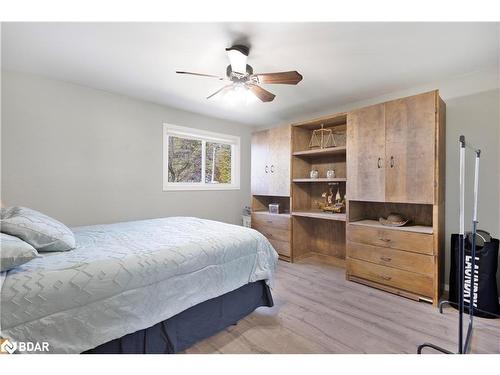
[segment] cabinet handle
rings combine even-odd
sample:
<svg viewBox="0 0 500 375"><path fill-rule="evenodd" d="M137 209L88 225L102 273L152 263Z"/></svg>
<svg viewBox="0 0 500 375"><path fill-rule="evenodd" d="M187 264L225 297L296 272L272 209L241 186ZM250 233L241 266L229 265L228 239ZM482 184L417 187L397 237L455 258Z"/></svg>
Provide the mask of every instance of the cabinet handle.
<svg viewBox="0 0 500 375"><path fill-rule="evenodd" d="M377 163L377 168L380 169L381 167L381 159L379 156Z"/></svg>
<svg viewBox="0 0 500 375"><path fill-rule="evenodd" d="M268 171L268 167L266 164L265 168L265 172L267 175Z"/></svg>
<svg viewBox="0 0 500 375"><path fill-rule="evenodd" d="M274 165L271 165L270 170L271 173L274 173Z"/></svg>
<svg viewBox="0 0 500 375"><path fill-rule="evenodd" d="M379 240L387 243L391 241L391 239L381 238L379 238Z"/></svg>
<svg viewBox="0 0 500 375"><path fill-rule="evenodd" d="M384 261L389 262L393 259L392 258L384 256L381 256L380 259Z"/></svg>
<svg viewBox="0 0 500 375"><path fill-rule="evenodd" d="M389 281L393 278L392 277L383 275L379 275L381 278L387 281Z"/></svg>
<svg viewBox="0 0 500 375"><path fill-rule="evenodd" d="M391 156L390 161L390 167L393 168L394 166L394 156Z"/></svg>

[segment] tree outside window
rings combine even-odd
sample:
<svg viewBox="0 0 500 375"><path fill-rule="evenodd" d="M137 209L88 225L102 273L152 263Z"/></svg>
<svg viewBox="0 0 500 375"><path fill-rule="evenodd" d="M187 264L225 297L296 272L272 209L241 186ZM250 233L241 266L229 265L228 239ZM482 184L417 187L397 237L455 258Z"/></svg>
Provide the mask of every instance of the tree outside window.
<svg viewBox="0 0 500 375"><path fill-rule="evenodd" d="M235 137L187 128L179 127L165 124L164 129L164 190L229 189L239 189L239 138Z"/></svg>

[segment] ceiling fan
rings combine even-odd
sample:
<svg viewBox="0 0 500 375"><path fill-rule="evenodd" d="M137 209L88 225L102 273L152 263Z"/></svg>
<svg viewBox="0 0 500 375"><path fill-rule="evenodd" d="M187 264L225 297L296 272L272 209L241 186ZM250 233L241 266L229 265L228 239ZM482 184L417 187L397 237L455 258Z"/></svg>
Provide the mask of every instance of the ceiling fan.
<svg viewBox="0 0 500 375"><path fill-rule="evenodd" d="M206 98L209 99L217 95L230 92L241 91L252 94L263 102L271 102L275 97L275 95L261 87L260 84L283 84L296 85L303 79L302 75L296 71L291 71L271 73L253 73L253 68L247 64L247 60L249 53L249 47L242 45L235 45L226 49L230 63L227 67L226 72L226 77L222 77L214 75L190 72L182 71L176 71L176 73L215 78L222 81L228 81L230 82Z"/></svg>

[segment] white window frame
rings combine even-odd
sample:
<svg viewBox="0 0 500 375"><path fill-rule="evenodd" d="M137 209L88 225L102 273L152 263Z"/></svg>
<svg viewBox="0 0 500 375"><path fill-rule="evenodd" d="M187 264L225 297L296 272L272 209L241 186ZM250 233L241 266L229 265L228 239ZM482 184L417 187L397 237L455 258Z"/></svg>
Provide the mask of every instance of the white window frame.
<svg viewBox="0 0 500 375"><path fill-rule="evenodd" d="M181 126L165 123L163 126L163 191L179 191L202 190L236 190L240 189L240 137ZM177 137L202 141L202 171L201 182L168 182L168 172L169 136L173 136ZM224 183L210 184L205 182L205 148L206 142L216 142L231 145L231 184Z"/></svg>

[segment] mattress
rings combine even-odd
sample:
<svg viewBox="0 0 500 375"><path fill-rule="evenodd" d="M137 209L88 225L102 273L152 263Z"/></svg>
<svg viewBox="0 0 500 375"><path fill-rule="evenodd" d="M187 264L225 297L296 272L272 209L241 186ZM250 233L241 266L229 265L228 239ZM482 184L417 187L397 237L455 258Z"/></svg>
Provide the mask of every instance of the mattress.
<svg viewBox="0 0 500 375"><path fill-rule="evenodd" d="M49 253L6 273L1 286L0 336L16 341L49 342L50 353L79 353L130 333L152 326L204 301L220 296L251 282L265 280L271 287L278 256L268 240L255 230L214 221L185 217L168 218L73 228L78 247L68 252Z"/></svg>

